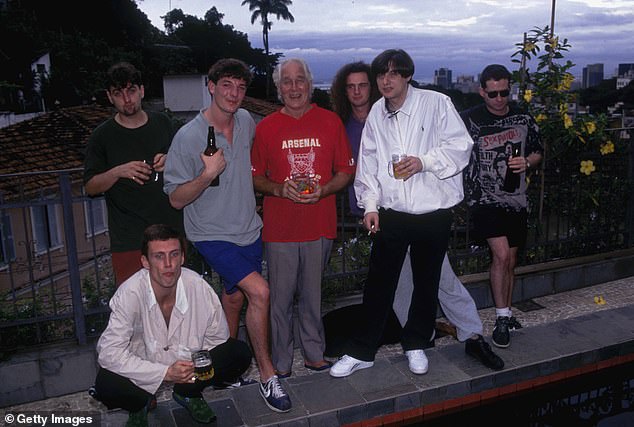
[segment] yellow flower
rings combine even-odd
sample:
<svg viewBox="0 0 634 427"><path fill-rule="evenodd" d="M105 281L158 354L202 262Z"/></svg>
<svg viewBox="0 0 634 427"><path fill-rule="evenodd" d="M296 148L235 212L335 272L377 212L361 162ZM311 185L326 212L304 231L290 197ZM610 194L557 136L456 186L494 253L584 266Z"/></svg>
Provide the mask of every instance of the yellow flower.
<svg viewBox="0 0 634 427"><path fill-rule="evenodd" d="M535 119L539 124L547 119L547 116L545 114L541 113L537 115Z"/></svg>
<svg viewBox="0 0 634 427"><path fill-rule="evenodd" d="M589 176L590 174L596 170L596 168L594 165L592 160L582 160L580 166L580 172Z"/></svg>
<svg viewBox="0 0 634 427"><path fill-rule="evenodd" d="M585 125L586 130L589 136L590 135L594 133L596 129L596 125L594 121L593 123L592 121L590 122L586 122Z"/></svg>
<svg viewBox="0 0 634 427"><path fill-rule="evenodd" d="M562 115L566 114L568 110L567 104L565 103L561 103L559 106L559 113Z"/></svg>
<svg viewBox="0 0 634 427"><path fill-rule="evenodd" d="M574 76L573 75L569 73L565 73L562 78L562 82L558 88L561 91L567 91L570 89L571 85L574 80Z"/></svg>
<svg viewBox="0 0 634 427"><path fill-rule="evenodd" d="M568 114L566 114L563 116L564 126L566 129L570 128L573 124L572 120Z"/></svg>
<svg viewBox="0 0 634 427"><path fill-rule="evenodd" d="M523 97L525 101L525 102L530 103L532 99L532 90L528 89L526 90L525 91Z"/></svg>
<svg viewBox="0 0 634 427"><path fill-rule="evenodd" d="M616 150L612 141L608 141L600 146L600 151L602 155L606 155L614 152Z"/></svg>
<svg viewBox="0 0 634 427"><path fill-rule="evenodd" d="M550 46L553 50L557 48L558 44L558 37L554 37L550 39L549 38L549 42Z"/></svg>
<svg viewBox="0 0 634 427"><path fill-rule="evenodd" d="M533 51L535 48L535 44L531 42L527 42L524 44L524 48L523 50L527 52Z"/></svg>

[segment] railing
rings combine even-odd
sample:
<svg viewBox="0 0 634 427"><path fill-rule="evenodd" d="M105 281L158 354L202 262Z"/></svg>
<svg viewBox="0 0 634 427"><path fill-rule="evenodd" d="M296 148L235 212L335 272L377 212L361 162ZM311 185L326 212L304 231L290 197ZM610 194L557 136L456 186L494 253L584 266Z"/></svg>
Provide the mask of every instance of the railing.
<svg viewBox="0 0 634 427"><path fill-rule="evenodd" d="M1 252L0 257L0 354L15 348L68 339L83 343L101 333L108 319L108 301L114 289L107 231L103 225L105 221L103 198L91 198L84 195L80 169L0 175ZM598 170L591 180L579 173L579 159L549 161L544 169L543 192L538 177L533 175L530 186L529 241L520 258L519 265L530 265L552 260L607 252L631 247L634 228L634 210L632 204L633 162L629 136L634 129L613 129L618 155L597 156L594 160ZM347 192L338 194L339 232L325 277L323 294L325 301L362 288L371 242L357 219L349 214ZM449 252L453 267L459 275L487 271L490 261L487 247L472 240L468 209L461 205L456 207ZM187 265L203 274L217 288L217 277L194 252L189 252Z"/></svg>

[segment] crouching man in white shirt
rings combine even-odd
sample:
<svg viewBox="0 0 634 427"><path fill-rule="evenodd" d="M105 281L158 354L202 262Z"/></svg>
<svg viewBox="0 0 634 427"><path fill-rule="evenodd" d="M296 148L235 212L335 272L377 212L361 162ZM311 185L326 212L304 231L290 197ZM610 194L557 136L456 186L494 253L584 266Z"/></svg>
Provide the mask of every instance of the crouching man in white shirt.
<svg viewBox="0 0 634 427"><path fill-rule="evenodd" d="M108 325L97 343L99 369L95 385L95 397L110 408L121 408L130 412L128 425L147 425L147 414L155 393L163 381L174 382L172 397L188 410L194 419L201 423L208 423L217 418L202 396L202 391L206 386L224 387L237 381L250 365L252 353L246 343L230 338L227 322L218 297L210 285L195 272L182 267L184 260L183 238L170 226L158 224L150 226L144 231L141 260L143 267L120 286L110 301L111 314ZM192 351L209 350L214 371L212 379L201 380L195 376Z"/></svg>

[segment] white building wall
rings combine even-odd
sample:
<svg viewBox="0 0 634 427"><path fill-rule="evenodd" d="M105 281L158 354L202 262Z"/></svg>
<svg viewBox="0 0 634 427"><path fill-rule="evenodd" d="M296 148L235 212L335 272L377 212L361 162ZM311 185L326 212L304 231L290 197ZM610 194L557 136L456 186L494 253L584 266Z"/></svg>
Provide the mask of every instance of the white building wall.
<svg viewBox="0 0 634 427"><path fill-rule="evenodd" d="M172 75L163 77L164 101L165 108L175 112L197 111L208 106L211 102L211 98L207 88L207 75Z"/></svg>

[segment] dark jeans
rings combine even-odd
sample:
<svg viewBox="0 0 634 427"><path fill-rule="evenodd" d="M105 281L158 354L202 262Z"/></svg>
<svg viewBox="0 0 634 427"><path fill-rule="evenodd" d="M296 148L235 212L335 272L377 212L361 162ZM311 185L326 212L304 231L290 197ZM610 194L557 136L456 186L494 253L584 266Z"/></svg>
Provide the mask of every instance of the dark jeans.
<svg viewBox="0 0 634 427"><path fill-rule="evenodd" d="M404 326L401 341L404 350L432 348L437 310L437 299L440 275L443 259L447 249L452 215L449 210L440 210L425 214L415 215L389 210L379 210L379 225L380 231L375 234L370 258L368 275L364 290L363 305L360 330L346 346L346 354L361 360L368 361L374 360L392 305L402 265L409 245L413 279L413 292L407 322Z"/></svg>
<svg viewBox="0 0 634 427"><path fill-rule="evenodd" d="M221 385L227 382L235 382L250 366L252 354L248 346L245 342L230 338L226 342L210 350L215 373L213 378L207 381L197 381L193 383L174 383L173 391L185 397L201 397L202 390L211 385ZM96 398L106 405L109 409L120 408L132 412L140 411L148 402L152 395L146 391L137 386L129 379L106 369L100 368L95 382Z"/></svg>

